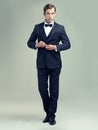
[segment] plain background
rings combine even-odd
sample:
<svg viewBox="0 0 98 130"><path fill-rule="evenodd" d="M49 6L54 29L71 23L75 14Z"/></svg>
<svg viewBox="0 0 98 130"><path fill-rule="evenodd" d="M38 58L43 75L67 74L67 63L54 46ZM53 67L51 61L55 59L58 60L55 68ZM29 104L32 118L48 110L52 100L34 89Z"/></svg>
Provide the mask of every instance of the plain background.
<svg viewBox="0 0 98 130"><path fill-rule="evenodd" d="M16 103L22 104L27 104L32 103L33 108L35 111L34 106L35 106L41 110L42 105L37 85L36 60L36 51L28 48L27 43L28 39L30 36L35 24L43 22L44 18L43 13L43 6L48 3L54 3L57 9L55 21L59 23L64 25L66 31L71 43L71 49L63 52L61 52L62 58L63 66L60 78L60 93L59 104L65 109L69 102L71 102L71 109L75 105L74 103L78 104L79 109L81 109L81 102L84 109L91 110L92 114L98 115L97 108L98 110L97 100L98 102L98 79L97 81L98 73L98 68L97 70L98 64L97 54L98 40L98 19L97 14L98 10L97 7L98 3L97 0L37 0L0 0L0 95L1 113L7 113L5 108L3 110L3 105L7 106L7 108ZM16 108L11 107L11 111ZM36 105L34 105L34 102L39 103Z"/></svg>

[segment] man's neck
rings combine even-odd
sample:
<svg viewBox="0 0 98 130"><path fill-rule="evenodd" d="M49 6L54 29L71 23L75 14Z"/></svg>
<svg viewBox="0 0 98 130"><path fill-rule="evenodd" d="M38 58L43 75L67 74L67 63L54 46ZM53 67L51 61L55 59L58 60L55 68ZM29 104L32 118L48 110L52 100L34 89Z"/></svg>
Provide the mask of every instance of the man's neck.
<svg viewBox="0 0 98 130"><path fill-rule="evenodd" d="M54 22L54 21L51 22L47 22L46 19L44 23L47 24L52 24L53 26Z"/></svg>

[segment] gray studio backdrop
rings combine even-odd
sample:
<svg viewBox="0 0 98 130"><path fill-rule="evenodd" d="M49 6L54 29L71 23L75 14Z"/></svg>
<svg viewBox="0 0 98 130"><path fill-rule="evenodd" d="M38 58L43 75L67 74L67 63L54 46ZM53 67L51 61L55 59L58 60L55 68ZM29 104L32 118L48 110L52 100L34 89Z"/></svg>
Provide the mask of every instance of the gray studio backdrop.
<svg viewBox="0 0 98 130"><path fill-rule="evenodd" d="M97 86L98 82L97 80L98 72L97 68L98 64L96 54L97 56L98 38L97 40L98 30L97 26L98 24L97 11L97 7L98 3L97 0L0 0L0 102L17 101L15 102L22 101L35 101L40 99L39 94L37 88L36 62L36 51L32 50L27 47L27 41L33 29L35 24L42 22L44 18L43 13L43 6L48 3L52 3L56 5L57 9L57 14L55 20L57 22L64 25L72 45L70 50L65 51L61 53L62 57L63 65L62 71L60 79L60 96L62 100L69 98L81 98L85 101L86 97L89 98L97 98L97 93L98 89Z"/></svg>

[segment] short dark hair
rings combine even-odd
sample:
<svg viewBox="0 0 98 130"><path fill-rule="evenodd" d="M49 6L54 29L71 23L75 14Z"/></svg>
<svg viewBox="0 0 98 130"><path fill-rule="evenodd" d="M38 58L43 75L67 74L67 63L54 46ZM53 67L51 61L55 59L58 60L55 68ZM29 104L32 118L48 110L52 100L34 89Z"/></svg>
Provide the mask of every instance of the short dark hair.
<svg viewBox="0 0 98 130"><path fill-rule="evenodd" d="M43 9L44 13L45 13L47 9L52 9L53 7L56 13L56 9L55 5L51 4L46 4Z"/></svg>

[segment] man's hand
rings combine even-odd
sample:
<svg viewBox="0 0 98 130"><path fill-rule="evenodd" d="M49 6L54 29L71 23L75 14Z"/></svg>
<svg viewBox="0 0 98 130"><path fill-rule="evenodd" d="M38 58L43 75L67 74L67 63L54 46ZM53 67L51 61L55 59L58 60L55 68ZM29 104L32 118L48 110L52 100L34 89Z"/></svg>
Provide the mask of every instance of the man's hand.
<svg viewBox="0 0 98 130"><path fill-rule="evenodd" d="M48 50L56 50L56 46L54 45L47 45L44 47Z"/></svg>
<svg viewBox="0 0 98 130"><path fill-rule="evenodd" d="M40 48L44 48L46 45L46 43L42 41L38 42L40 43L36 43L36 47L38 48L42 47Z"/></svg>

